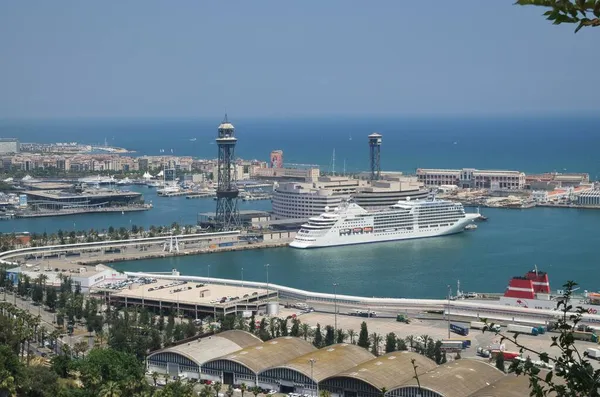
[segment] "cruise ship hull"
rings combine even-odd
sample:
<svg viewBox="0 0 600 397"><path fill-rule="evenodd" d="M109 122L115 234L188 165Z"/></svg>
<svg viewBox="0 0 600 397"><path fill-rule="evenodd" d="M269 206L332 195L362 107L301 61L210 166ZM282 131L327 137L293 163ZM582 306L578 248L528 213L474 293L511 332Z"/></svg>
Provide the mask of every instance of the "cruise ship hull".
<svg viewBox="0 0 600 397"><path fill-rule="evenodd" d="M474 222L479 216L479 214L465 214L465 217L450 226L445 227L429 228L427 230L386 232L354 235L341 237L333 233L329 233L321 237L317 237L315 241L299 241L295 240L289 244L290 247L302 249L352 245L382 242L386 242L413 239L433 237L448 235L459 233L464 231L465 226Z"/></svg>

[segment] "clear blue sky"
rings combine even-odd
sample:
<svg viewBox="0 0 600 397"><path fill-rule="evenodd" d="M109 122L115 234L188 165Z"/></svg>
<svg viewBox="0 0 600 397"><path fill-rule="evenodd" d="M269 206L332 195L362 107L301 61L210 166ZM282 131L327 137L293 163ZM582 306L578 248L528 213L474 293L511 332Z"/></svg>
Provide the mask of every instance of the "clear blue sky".
<svg viewBox="0 0 600 397"><path fill-rule="evenodd" d="M574 25L553 26L541 17L544 9L514 6L512 0L408 1L395 0L385 1L314 0L300 1L165 1L143 0L115 1L1 1L0 5L0 118L43 117L219 117L225 111L239 116L294 116L336 114L466 114L600 111L600 98L593 87L600 61L600 29L585 29L573 35Z"/></svg>

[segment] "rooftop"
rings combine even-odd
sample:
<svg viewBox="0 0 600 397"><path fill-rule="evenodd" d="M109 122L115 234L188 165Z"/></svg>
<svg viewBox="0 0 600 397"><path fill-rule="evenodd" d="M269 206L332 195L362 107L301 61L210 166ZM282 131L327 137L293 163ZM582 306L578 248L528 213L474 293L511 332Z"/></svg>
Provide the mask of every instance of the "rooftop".
<svg viewBox="0 0 600 397"><path fill-rule="evenodd" d="M262 340L250 333L238 330L230 330L209 337L198 339L194 341L182 344L157 351L148 356L149 359L158 354L167 352L176 353L188 358L199 365L207 361L224 354L229 354L245 348L262 344Z"/></svg>
<svg viewBox="0 0 600 397"><path fill-rule="evenodd" d="M434 391L446 397L465 397L501 379L505 374L498 369L480 360L463 358L437 367L429 372L419 376L420 387ZM418 386L416 380L412 380L403 384L400 388L411 386Z"/></svg>
<svg viewBox="0 0 600 397"><path fill-rule="evenodd" d="M414 373L413 365L411 361L414 358L419 376L437 367L435 362L418 353L396 351L377 357L330 377L331 378L345 377L360 380L367 383L380 390L384 388L391 390L413 379Z"/></svg>
<svg viewBox="0 0 600 397"><path fill-rule="evenodd" d="M300 338L288 336L274 339L257 346L248 347L240 351L218 358L221 360L226 360L238 363L246 367L257 374L269 368L280 366L298 357L317 350L312 344Z"/></svg>
<svg viewBox="0 0 600 397"><path fill-rule="evenodd" d="M353 344L337 344L314 351L294 359L279 367L284 368L289 368L297 371L310 378L311 376L311 359L316 360L313 365L312 371L313 375L313 380L319 382L340 372L354 367L359 364L372 360L375 356L368 352L368 350Z"/></svg>
<svg viewBox="0 0 600 397"><path fill-rule="evenodd" d="M132 284L129 289L125 289L118 292L113 295L115 297L124 297L167 302L178 302L182 304L203 305L215 305L223 297L238 297L243 301L246 294L250 298L258 296L266 296L267 291L254 288L220 285L204 285L199 283L189 282L179 285L172 285L173 280L159 280L155 283L149 284Z"/></svg>

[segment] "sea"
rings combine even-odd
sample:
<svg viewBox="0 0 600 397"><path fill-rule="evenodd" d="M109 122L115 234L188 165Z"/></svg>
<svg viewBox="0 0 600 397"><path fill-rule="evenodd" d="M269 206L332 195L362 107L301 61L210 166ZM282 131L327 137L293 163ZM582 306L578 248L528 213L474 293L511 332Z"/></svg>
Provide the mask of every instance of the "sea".
<svg viewBox="0 0 600 397"><path fill-rule="evenodd" d="M600 230L600 210L537 208L525 210L483 209L490 221L480 224L478 229L458 235L427 239L311 250L280 248L125 262L113 264L119 270L144 271L168 271L175 267L183 274L265 281L268 273L269 282L325 292L333 292L333 283L339 284L337 293L369 296L436 298L446 296L448 285L456 292L458 280L462 291L503 292L512 276L521 275L535 266L548 273L554 290L568 280L579 281L582 289L599 291L597 243ZM285 164L319 165L323 170L336 173L364 171L368 168L367 134L378 132L383 135L381 154L382 169L414 173L417 168L467 168L520 170L528 173L549 172L587 172L594 181L600 176L598 116L550 116L438 117L342 117L259 119L228 118L235 126L238 139L237 157L267 161L271 150L283 149ZM23 142L73 142L118 146L137 151L134 155L158 155L162 152L205 158L217 158L217 148L214 141L220 118L213 119L95 120L0 120L0 137L16 137ZM90 214L61 217L0 221L0 232L24 231L49 233L57 230L104 229L110 227L196 223L197 213L215 211L213 199L158 198L153 188L130 187L141 192L155 207L147 212L103 215ZM270 202L241 203L242 209L269 210Z"/></svg>

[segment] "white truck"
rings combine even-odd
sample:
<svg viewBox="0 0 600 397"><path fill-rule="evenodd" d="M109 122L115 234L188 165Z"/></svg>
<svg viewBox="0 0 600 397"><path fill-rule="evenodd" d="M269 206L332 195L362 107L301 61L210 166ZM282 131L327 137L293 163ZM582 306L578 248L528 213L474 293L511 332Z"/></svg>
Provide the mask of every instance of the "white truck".
<svg viewBox="0 0 600 397"><path fill-rule="evenodd" d="M509 324L507 327L507 331L510 332L515 332L537 336L538 332L537 328L530 326L514 324Z"/></svg>
<svg viewBox="0 0 600 397"><path fill-rule="evenodd" d="M487 325L483 322L477 321L474 321L470 322L470 328L475 329L483 329ZM494 332L496 332L500 331L501 326L498 324L494 324L493 326L489 326L489 323L488 326L487 330Z"/></svg>
<svg viewBox="0 0 600 397"><path fill-rule="evenodd" d="M587 348L585 351L585 352L589 358L597 360L600 360L600 349L592 348Z"/></svg>

